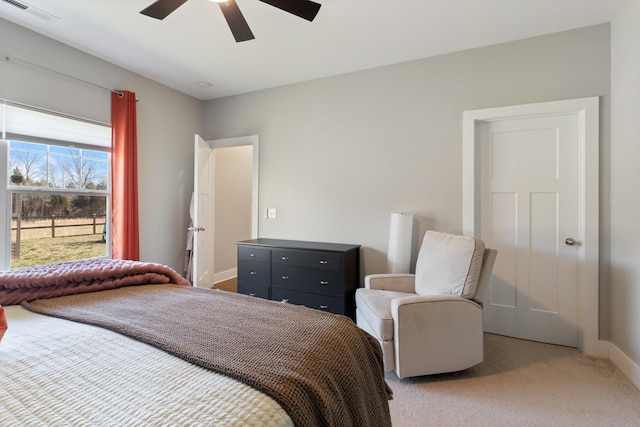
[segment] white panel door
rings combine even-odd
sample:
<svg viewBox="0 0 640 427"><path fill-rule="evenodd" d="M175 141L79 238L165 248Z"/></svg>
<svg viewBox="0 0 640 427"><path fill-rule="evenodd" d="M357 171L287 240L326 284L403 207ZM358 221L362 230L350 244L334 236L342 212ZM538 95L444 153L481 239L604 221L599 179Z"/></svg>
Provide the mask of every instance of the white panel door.
<svg viewBox="0 0 640 427"><path fill-rule="evenodd" d="M211 193L213 185L211 165L213 153L212 147L198 135L195 135L194 162L194 204L193 231L194 235L193 256L193 269L192 274L194 286L210 288L213 284L213 261L212 246L213 238L212 233L213 229L210 225L211 217L211 205L212 197Z"/></svg>
<svg viewBox="0 0 640 427"><path fill-rule="evenodd" d="M499 120L485 122L480 125L481 163L481 236L488 246L498 250L491 287L485 299L484 316L484 329L488 332L574 347L578 347L579 193L579 118L575 113L562 115Z"/></svg>

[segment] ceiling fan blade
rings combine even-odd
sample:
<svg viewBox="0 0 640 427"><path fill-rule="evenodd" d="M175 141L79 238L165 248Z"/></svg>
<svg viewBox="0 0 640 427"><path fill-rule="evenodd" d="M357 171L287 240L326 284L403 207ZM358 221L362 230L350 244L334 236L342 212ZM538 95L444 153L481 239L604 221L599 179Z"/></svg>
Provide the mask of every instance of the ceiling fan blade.
<svg viewBox="0 0 640 427"><path fill-rule="evenodd" d="M161 20L165 18L188 0L158 0L140 12L141 14Z"/></svg>
<svg viewBox="0 0 640 427"><path fill-rule="evenodd" d="M223 14L236 41L239 42L250 40L255 38L235 0L229 0L219 4Z"/></svg>
<svg viewBox="0 0 640 427"><path fill-rule="evenodd" d="M321 6L321 4L308 0L259 0L268 4L312 22L316 16Z"/></svg>

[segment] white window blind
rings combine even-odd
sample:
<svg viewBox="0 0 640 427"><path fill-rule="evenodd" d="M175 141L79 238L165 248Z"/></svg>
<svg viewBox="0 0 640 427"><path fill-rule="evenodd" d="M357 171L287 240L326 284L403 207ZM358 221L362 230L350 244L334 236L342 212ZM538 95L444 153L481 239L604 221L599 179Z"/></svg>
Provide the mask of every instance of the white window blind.
<svg viewBox="0 0 640 427"><path fill-rule="evenodd" d="M10 139L19 136L25 136L105 147L111 147L111 127L107 125L66 117L52 113L15 105L3 101L0 105L2 112L0 122L3 139Z"/></svg>

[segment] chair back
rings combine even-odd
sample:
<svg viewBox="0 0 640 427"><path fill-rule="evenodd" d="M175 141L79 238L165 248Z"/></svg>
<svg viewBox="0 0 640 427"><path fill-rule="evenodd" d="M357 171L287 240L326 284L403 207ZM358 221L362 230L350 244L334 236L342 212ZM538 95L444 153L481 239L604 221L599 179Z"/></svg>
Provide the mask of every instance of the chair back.
<svg viewBox="0 0 640 427"><path fill-rule="evenodd" d="M429 230L425 235L418 256L416 265L415 290L418 295L456 295L471 299L475 296L482 268L485 249L483 241L477 238L437 232Z"/></svg>
<svg viewBox="0 0 640 427"><path fill-rule="evenodd" d="M496 257L497 257L497 250L490 248L485 248L483 259L483 264L475 296L474 295L473 300L482 305L490 284L491 276Z"/></svg>

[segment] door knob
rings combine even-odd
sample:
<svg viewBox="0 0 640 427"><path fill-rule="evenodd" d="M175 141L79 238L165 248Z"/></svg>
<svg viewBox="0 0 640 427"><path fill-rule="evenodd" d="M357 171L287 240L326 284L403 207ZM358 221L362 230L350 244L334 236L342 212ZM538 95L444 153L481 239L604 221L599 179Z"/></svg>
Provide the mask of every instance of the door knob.
<svg viewBox="0 0 640 427"><path fill-rule="evenodd" d="M569 246L573 246L578 245L578 243L575 239L571 238L567 238L565 241L565 244Z"/></svg>

